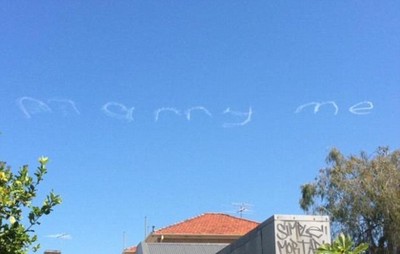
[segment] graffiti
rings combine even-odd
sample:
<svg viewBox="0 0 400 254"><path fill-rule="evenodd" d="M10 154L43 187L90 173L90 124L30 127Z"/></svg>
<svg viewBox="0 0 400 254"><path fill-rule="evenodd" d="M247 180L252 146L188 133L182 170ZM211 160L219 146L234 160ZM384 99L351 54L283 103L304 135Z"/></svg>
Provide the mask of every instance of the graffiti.
<svg viewBox="0 0 400 254"><path fill-rule="evenodd" d="M277 231L276 236L277 246L279 254L314 254L316 250L319 246L325 242L325 237L329 234L328 230L324 226L320 224L310 223L302 223L298 221L282 221L275 226Z"/></svg>

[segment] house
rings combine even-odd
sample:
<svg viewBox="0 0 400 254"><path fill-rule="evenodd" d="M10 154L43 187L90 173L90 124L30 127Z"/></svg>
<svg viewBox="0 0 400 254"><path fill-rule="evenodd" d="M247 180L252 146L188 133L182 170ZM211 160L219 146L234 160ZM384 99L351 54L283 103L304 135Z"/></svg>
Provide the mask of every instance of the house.
<svg viewBox="0 0 400 254"><path fill-rule="evenodd" d="M144 242L152 243L156 242L181 243L230 243L238 239L260 224L257 222L220 213L206 213L186 220L167 227L156 230L149 235Z"/></svg>
<svg viewBox="0 0 400 254"><path fill-rule="evenodd" d="M307 215L273 215L248 233L233 243L213 254L312 254L317 253L317 248L323 244L331 242L330 235L330 221L329 216Z"/></svg>
<svg viewBox="0 0 400 254"><path fill-rule="evenodd" d="M123 254L136 254L137 250L137 246L132 246L128 248L126 248L123 252Z"/></svg>
<svg viewBox="0 0 400 254"><path fill-rule="evenodd" d="M303 254L315 254L319 246L326 243L330 243L330 223L329 216L305 215L274 215L260 224L256 222L230 216L225 214L207 213L161 229L153 231L146 239L138 245L134 252L125 252L123 253L148 254L264 254L288 254L292 253Z"/></svg>
<svg viewBox="0 0 400 254"><path fill-rule="evenodd" d="M149 243L143 242L138 245L136 254L196 254L215 254L223 249L229 245L228 243Z"/></svg>
<svg viewBox="0 0 400 254"><path fill-rule="evenodd" d="M259 225L257 222L221 213L205 213L200 215L169 226L156 230L149 234L145 241L140 243L137 248L131 247L124 250L123 254L136 254L176 253L215 253L224 247L238 239ZM187 252L179 251L184 249Z"/></svg>

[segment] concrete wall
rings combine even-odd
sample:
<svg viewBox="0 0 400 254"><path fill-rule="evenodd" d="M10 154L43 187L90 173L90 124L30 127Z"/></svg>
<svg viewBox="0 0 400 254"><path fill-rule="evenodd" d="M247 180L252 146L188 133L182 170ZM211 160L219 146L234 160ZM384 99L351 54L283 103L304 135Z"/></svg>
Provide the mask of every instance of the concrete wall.
<svg viewBox="0 0 400 254"><path fill-rule="evenodd" d="M274 215L261 224L256 228L241 238L217 253L220 254L313 254L318 247L319 246L324 243L330 243L330 230L329 217L325 216L309 216L287 215Z"/></svg>

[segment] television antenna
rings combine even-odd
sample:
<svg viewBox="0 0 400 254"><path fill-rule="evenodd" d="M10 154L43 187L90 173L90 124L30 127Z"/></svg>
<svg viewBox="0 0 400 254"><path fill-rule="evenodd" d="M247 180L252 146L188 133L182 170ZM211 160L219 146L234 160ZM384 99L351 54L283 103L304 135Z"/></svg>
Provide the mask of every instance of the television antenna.
<svg viewBox="0 0 400 254"><path fill-rule="evenodd" d="M249 208L253 207L253 205L248 203L240 202L242 203L232 203L232 204L236 209L235 208L236 212L236 213L240 215L240 218L242 218L244 213L247 213L251 211L251 209Z"/></svg>

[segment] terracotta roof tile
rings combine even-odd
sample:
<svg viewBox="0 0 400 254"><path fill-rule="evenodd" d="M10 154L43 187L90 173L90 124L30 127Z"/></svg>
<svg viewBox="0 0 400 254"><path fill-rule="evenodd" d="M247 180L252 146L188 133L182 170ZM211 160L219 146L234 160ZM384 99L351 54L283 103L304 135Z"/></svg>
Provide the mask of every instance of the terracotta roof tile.
<svg viewBox="0 0 400 254"><path fill-rule="evenodd" d="M206 213L187 220L155 231L152 235L173 234L202 235L244 235L260 224L257 222L220 213Z"/></svg>
<svg viewBox="0 0 400 254"><path fill-rule="evenodd" d="M137 246L133 246L126 248L123 252L123 254L135 254L137 251Z"/></svg>

